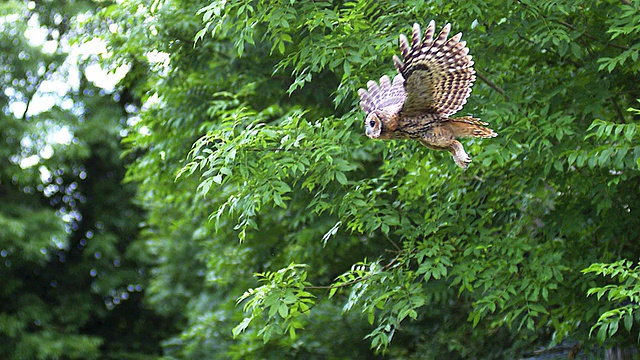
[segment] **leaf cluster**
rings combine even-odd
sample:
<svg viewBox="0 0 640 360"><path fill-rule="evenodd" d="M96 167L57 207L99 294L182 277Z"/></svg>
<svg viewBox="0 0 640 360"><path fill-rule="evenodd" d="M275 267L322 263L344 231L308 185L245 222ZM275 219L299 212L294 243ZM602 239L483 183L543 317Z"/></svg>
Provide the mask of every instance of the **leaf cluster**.
<svg viewBox="0 0 640 360"><path fill-rule="evenodd" d="M139 155L129 171L129 179L141 182L139 199L149 211L150 230L144 234L158 257L156 284L151 295L154 306L185 315L184 332L174 350L188 358L214 351L234 357L276 354L289 358L329 348L339 354L338 346L312 341L316 335L349 341L358 333L350 348L362 358L391 353L408 359L421 353L463 358L471 354L520 356L528 349L580 341L586 351L599 351L589 334L604 308L587 290L595 286L581 270L593 264L640 258L637 239L638 159L637 66L627 66L638 49L637 8L624 2L538 1L423 2L239 1L190 2L171 0L150 8L138 1L126 1L124 6L148 8L128 19L130 26L110 39L116 61L132 62L152 72L131 71L122 84L133 84L144 105L125 142ZM394 70L390 60L398 33L408 33L412 22L424 23L432 18L465 33L479 78L463 112L483 117L500 134L496 139L464 142L475 161L465 173L458 170L446 154L428 150L410 141L371 142L361 135L362 114L357 111L357 88ZM168 57L166 68L156 68L140 55L162 50ZM346 335L329 327L339 316L353 320L355 330ZM146 23L159 28L156 36L142 36ZM188 306L171 300L173 287ZM614 331L623 345L637 341ZM491 343L492 333L505 340L498 344ZM244 300L243 315L236 306L236 299ZM104 16L125 16L120 8ZM365 350L358 340L366 336ZM186 275L181 269L198 269Z"/></svg>

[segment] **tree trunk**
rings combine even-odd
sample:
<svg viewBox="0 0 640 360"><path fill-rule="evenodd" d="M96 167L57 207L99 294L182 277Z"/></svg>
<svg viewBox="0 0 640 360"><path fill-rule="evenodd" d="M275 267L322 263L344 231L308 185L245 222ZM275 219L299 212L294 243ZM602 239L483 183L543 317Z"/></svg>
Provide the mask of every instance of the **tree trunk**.
<svg viewBox="0 0 640 360"><path fill-rule="evenodd" d="M605 350L605 360L632 360L637 358L637 348L623 348L616 347L609 349Z"/></svg>

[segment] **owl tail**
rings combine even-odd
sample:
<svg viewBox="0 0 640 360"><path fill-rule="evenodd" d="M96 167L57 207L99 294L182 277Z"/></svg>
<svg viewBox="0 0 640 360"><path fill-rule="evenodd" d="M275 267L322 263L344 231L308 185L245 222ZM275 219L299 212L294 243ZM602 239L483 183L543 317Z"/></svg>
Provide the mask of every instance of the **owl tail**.
<svg viewBox="0 0 640 360"><path fill-rule="evenodd" d="M456 138L474 137L489 138L497 136L496 132L489 128L482 125L487 125L487 123L483 122L479 119L468 116L465 117L449 119L448 123L450 126Z"/></svg>

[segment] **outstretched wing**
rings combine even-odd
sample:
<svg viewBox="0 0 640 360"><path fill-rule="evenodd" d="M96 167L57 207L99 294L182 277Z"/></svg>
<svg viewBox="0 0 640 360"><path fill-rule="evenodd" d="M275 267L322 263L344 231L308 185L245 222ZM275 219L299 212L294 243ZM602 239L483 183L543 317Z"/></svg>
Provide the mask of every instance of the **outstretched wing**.
<svg viewBox="0 0 640 360"><path fill-rule="evenodd" d="M419 115L427 113L436 113L446 117L455 113L462 108L471 92L471 87L475 78L472 57L468 54L469 50L466 46L466 42L460 40L463 34L459 33L447 40L451 28L450 24L446 24L438 36L434 40L435 22L431 21L428 26L423 37L418 23L413 25L411 47L405 35L401 35L399 39L402 57L402 61L394 55L394 64L405 80L406 100L402 109L402 114L406 116Z"/></svg>
<svg viewBox="0 0 640 360"><path fill-rule="evenodd" d="M363 89L359 89L358 93L360 97L360 106L367 115L375 111L385 109L385 112L392 113L399 113L405 101L406 95L404 85L404 78L398 73L392 83L387 75L381 77L379 86L375 81L368 81L367 86L368 90Z"/></svg>

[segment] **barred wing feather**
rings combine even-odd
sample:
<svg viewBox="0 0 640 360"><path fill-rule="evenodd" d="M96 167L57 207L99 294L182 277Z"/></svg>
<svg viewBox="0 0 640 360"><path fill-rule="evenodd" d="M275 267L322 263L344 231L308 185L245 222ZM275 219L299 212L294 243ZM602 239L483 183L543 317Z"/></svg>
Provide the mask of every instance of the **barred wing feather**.
<svg viewBox="0 0 640 360"><path fill-rule="evenodd" d="M394 55L394 64L405 80L406 100L402 109L402 116L412 116L433 113L446 117L455 113L462 108L470 94L472 85L475 79L474 63L465 42L460 40L463 34L459 33L448 39L451 25L447 23L440 33L434 38L435 28L435 22L431 20L423 36L419 25L414 23L412 33L411 46L404 35L400 35L400 44L402 60Z"/></svg>
<svg viewBox="0 0 640 360"><path fill-rule="evenodd" d="M386 109L393 113L399 113L404 103L406 96L404 86L404 78L399 74L395 76L392 83L387 75L382 76L379 84L374 81L369 81L367 84L367 90L363 89L359 89L360 103L362 109L368 114L381 109Z"/></svg>

